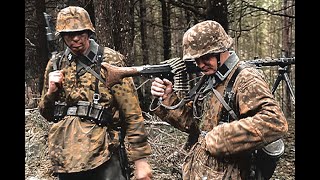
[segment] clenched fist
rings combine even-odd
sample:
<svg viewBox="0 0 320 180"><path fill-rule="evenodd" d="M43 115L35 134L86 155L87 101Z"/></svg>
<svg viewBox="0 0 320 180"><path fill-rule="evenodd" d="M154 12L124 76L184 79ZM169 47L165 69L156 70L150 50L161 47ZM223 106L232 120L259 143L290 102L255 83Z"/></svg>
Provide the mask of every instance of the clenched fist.
<svg viewBox="0 0 320 180"><path fill-rule="evenodd" d="M161 80L161 79L157 77L152 83L151 90L151 94L154 96L161 97L163 100L167 98L168 94L169 94L173 91L173 87L172 82L167 79L165 79Z"/></svg>
<svg viewBox="0 0 320 180"><path fill-rule="evenodd" d="M49 86L47 94L50 94L57 91L59 87L61 87L62 84L64 79L63 71L62 70L58 70L56 71L50 72L49 75Z"/></svg>

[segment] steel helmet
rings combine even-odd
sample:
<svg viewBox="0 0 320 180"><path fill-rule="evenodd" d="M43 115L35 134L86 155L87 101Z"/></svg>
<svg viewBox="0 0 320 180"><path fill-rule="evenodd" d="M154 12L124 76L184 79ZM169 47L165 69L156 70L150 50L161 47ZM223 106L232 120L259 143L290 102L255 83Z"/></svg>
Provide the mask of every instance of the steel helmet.
<svg viewBox="0 0 320 180"><path fill-rule="evenodd" d="M63 9L59 12L57 16L56 29L56 36L60 34L62 32L72 32L86 30L90 30L94 34L95 30L91 21L88 13L84 8L75 6L70 6Z"/></svg>
<svg viewBox="0 0 320 180"><path fill-rule="evenodd" d="M210 53L220 53L225 51L230 48L233 42L232 38L228 35L223 28L218 22L209 20L198 23L186 31L184 35L182 44L183 48L183 60L190 59L198 58L203 55Z"/></svg>

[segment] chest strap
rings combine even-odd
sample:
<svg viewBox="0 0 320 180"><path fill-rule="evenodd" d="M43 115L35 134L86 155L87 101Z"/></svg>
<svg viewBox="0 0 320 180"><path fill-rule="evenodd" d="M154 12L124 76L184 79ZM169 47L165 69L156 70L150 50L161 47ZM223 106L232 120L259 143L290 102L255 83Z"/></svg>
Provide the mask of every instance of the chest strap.
<svg viewBox="0 0 320 180"><path fill-rule="evenodd" d="M238 120L239 118L231 107L235 108L234 105L235 95L232 89L237 76L240 72L241 70L245 68L243 65L240 65L235 71L229 81L225 89L224 94L224 101L223 99L221 100L218 98L223 105L224 107L220 113L220 119L219 123L225 123L230 122L230 115L233 119L234 120ZM220 93L219 95L221 96Z"/></svg>
<svg viewBox="0 0 320 180"><path fill-rule="evenodd" d="M78 61L79 65L81 65L85 70L89 72L93 75L99 80L105 84L106 83L104 79L101 79L103 78L99 75L100 73L99 74L95 71L89 66L82 62L83 61ZM97 56L99 56L98 54Z"/></svg>
<svg viewBox="0 0 320 180"><path fill-rule="evenodd" d="M96 71L98 72L97 76L94 77L96 77L95 86L95 92L93 96L93 102L94 104L98 104L98 100L100 99L99 88L98 86L99 80L105 84L107 83L102 79L102 77L100 75L101 66L103 55L103 49L105 49L101 46L98 47L97 58Z"/></svg>
<svg viewBox="0 0 320 180"><path fill-rule="evenodd" d="M96 77L95 86L95 92L93 96L93 103L97 105L100 98L99 90L98 86L99 80L103 83L106 84L106 82L100 75L101 66L103 53L103 49L105 49L101 46L98 46L98 49L96 57L96 63L93 70L90 66L89 66L84 63L81 59L84 58L88 58L85 56L81 56L77 62L79 63L79 65L83 67L86 71L91 73L92 75Z"/></svg>

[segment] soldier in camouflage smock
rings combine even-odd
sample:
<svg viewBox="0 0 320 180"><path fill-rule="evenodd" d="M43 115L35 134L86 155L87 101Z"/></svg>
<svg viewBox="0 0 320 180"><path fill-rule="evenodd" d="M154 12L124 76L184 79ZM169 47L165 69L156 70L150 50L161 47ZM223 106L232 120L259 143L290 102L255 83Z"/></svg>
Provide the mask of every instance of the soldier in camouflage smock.
<svg viewBox="0 0 320 180"><path fill-rule="evenodd" d="M48 142L49 146L49 153L52 161L54 173L57 173L60 180L75 179L81 179L86 180L91 179L98 180L117 179L121 180L125 179L120 167L118 150L119 144L119 132L117 128L120 124L121 116L126 122L122 124L126 131L126 135L129 145L129 159L135 163L135 179L150 179L151 175L151 168L146 159L151 153L151 149L147 139L142 112L132 78L124 78L120 84L116 84L111 88L107 88L103 82L106 79L105 74L105 69L101 67L101 63L109 63L113 65L120 66L124 65L124 56L116 51L106 47L102 48L92 39L89 38L95 31L88 14L86 10L80 7L71 6L61 10L58 15L56 27L57 35L61 36L67 46L66 50L59 55L58 61L54 61L50 60L46 68L42 96L39 108L41 115L49 121L54 122L49 132ZM88 71L85 69L90 69L95 71Z"/></svg>
<svg viewBox="0 0 320 180"><path fill-rule="evenodd" d="M226 34L226 32L218 22L208 20L199 23L190 28L183 36L183 60L194 59L197 65L201 70L203 75L199 81L200 85L196 88L194 99L176 108L170 108L180 103L181 99L172 89L173 84L169 80L157 78L152 82L151 93L156 97L151 105L155 113L163 120L169 123L180 130L188 133L196 138L196 142L190 146L188 155L185 159L183 166L183 180L198 180L207 179L213 180L230 179L234 180L263 179L269 178L252 170L252 152L272 142L277 141L288 131L288 127L286 119L281 109L270 91L269 86L262 73L253 67L246 66L239 59L235 52L229 49L233 43L232 38ZM233 120L223 121L228 113L224 111L224 106L219 99L224 96L225 88L233 76L240 65L245 67L235 77L231 92L234 100L233 112L239 117L238 120Z"/></svg>

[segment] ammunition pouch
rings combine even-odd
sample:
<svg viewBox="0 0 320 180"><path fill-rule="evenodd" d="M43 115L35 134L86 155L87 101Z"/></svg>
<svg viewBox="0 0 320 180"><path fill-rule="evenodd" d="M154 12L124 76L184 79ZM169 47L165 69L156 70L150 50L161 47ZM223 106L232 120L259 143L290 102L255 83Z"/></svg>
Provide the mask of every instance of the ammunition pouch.
<svg viewBox="0 0 320 180"><path fill-rule="evenodd" d="M79 101L76 105L72 106L67 105L65 102L55 102L54 117L54 122L58 122L59 121L65 116L77 116L83 119L89 120L94 122L100 126L105 126L112 123L112 117L113 119L112 111L110 107L107 108L98 104L94 104L87 101Z"/></svg>

